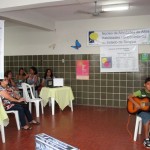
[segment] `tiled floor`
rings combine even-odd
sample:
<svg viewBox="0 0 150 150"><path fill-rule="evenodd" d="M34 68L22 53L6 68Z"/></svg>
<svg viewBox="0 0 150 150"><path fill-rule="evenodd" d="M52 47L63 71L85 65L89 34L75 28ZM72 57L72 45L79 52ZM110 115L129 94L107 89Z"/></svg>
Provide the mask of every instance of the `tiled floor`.
<svg viewBox="0 0 150 150"><path fill-rule="evenodd" d="M14 116L12 115L9 116L10 120L10 124L5 128L6 140L5 144L0 143L0 150L35 150L35 144L34 135L41 133L45 133L58 139L69 144L79 148L81 150L141 150L145 149L142 144L143 138L143 134L138 136L137 143L132 142L126 128L128 118L128 114L125 109L111 108L92 107L86 106L74 106L74 112L72 113L69 107L62 111L59 110L58 106L56 106L56 113L53 117L50 110L48 106L46 106L44 115L40 117L41 124L38 126L34 126L31 131L23 131L25 130L17 131ZM133 132L135 121L135 115L131 119L129 126L129 130Z"/></svg>

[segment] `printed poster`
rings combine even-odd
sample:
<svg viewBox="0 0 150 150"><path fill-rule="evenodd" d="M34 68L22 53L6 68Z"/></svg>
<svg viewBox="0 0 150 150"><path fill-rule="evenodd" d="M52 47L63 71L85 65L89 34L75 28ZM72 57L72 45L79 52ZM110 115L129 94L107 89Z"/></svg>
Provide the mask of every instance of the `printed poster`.
<svg viewBox="0 0 150 150"><path fill-rule="evenodd" d="M139 71L138 58L138 46L137 46L131 45L133 46L104 46L100 47L100 71L103 72L137 72Z"/></svg>
<svg viewBox="0 0 150 150"><path fill-rule="evenodd" d="M111 45L131 45L146 44L150 44L150 29L141 29L137 30L122 30L106 31L89 31L88 34L88 41L87 45L90 46L94 46Z"/></svg>
<svg viewBox="0 0 150 150"><path fill-rule="evenodd" d="M76 63L76 79L81 80L89 80L89 60L77 60Z"/></svg>
<svg viewBox="0 0 150 150"><path fill-rule="evenodd" d="M4 77L4 21L2 20L0 20L0 79L3 79Z"/></svg>

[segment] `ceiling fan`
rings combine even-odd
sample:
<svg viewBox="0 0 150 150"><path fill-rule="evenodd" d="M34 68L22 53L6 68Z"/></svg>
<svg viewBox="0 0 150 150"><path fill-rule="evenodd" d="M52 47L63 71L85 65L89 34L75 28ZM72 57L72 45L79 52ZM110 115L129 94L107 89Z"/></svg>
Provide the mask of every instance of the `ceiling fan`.
<svg viewBox="0 0 150 150"><path fill-rule="evenodd" d="M97 1L94 1L95 5L95 7L94 12L82 11L81 10L77 12L79 13L86 14L91 14L93 16L98 16L102 13L104 12L100 10L101 11L98 11L97 6Z"/></svg>

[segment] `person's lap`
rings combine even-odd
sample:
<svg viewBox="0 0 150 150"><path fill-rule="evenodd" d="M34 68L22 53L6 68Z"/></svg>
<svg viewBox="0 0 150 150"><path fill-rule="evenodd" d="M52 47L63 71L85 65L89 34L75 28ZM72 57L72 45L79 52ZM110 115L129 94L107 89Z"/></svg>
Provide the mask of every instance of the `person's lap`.
<svg viewBox="0 0 150 150"><path fill-rule="evenodd" d="M142 118L142 123L145 124L149 121L150 121L150 112L143 112L145 111L138 113L137 115Z"/></svg>

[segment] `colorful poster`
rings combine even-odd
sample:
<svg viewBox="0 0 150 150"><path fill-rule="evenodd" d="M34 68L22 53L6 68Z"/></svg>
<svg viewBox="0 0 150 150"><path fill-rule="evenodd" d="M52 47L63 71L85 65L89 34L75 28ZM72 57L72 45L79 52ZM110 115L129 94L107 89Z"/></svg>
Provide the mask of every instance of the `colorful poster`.
<svg viewBox="0 0 150 150"><path fill-rule="evenodd" d="M3 79L4 77L4 21L2 20L0 20L0 79Z"/></svg>
<svg viewBox="0 0 150 150"><path fill-rule="evenodd" d="M76 63L76 79L81 80L89 80L89 60L77 60Z"/></svg>
<svg viewBox="0 0 150 150"><path fill-rule="evenodd" d="M87 45L89 46L93 46L110 45L131 45L146 44L150 44L150 29L141 29L137 30L124 30L108 31L89 31L88 34L88 41Z"/></svg>
<svg viewBox="0 0 150 150"><path fill-rule="evenodd" d="M100 47L100 68L101 72L137 72L139 71L138 58L138 46L137 46L131 45L133 46L104 46Z"/></svg>

